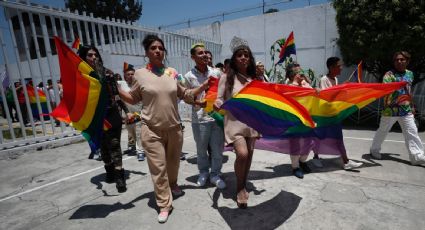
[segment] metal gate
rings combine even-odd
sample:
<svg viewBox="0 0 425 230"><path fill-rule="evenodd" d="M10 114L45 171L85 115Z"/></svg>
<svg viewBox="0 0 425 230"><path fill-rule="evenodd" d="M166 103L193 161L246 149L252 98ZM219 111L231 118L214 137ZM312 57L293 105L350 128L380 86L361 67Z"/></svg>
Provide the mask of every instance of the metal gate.
<svg viewBox="0 0 425 230"><path fill-rule="evenodd" d="M202 40L215 57L221 57L221 44L208 38L200 36L162 31L147 28L113 19L102 19L96 18L84 12L73 12L42 6L20 1L15 2L0 0L0 5L3 9L5 21L1 20L0 39L0 75L3 85L0 89L2 116L0 120L0 152L24 147L30 145L41 146L50 145L54 142L62 143L67 141L71 138L82 139L77 131L61 122L55 121L49 114L60 101L61 88L59 72L59 66L53 36L58 36L70 46L78 35L82 44L94 44L99 50L104 60L105 66L117 73L121 74L124 60L138 67L145 66L144 50L141 42L146 34L156 34L163 39L167 50L167 65L172 66L182 73L189 71L192 65L189 52L191 45Z"/></svg>

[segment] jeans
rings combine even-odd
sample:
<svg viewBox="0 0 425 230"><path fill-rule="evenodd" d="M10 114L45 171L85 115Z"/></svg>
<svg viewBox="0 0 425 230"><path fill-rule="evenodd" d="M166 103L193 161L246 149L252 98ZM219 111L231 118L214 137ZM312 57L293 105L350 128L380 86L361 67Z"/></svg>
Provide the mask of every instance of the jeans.
<svg viewBox="0 0 425 230"><path fill-rule="evenodd" d="M223 154L224 144L224 132L222 128L217 125L215 121L210 122L202 123L192 123L192 129L194 137L196 143L197 153L197 163L200 174L205 174L209 173L209 169L211 168L210 178L212 178L219 175L221 171L222 165ZM209 146L210 147L211 163L210 163L207 151Z"/></svg>

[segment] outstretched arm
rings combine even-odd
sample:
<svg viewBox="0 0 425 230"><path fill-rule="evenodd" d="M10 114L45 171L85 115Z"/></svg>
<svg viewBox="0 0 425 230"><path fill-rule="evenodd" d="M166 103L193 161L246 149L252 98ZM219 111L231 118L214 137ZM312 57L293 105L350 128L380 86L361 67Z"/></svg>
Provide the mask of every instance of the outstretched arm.
<svg viewBox="0 0 425 230"><path fill-rule="evenodd" d="M207 80L198 87L193 89L189 89L184 87L179 84L177 84L177 85L179 96L182 99L187 103L190 104L197 104L202 106L203 102L197 101L195 100L196 96L203 92L204 91L208 88L208 80Z"/></svg>
<svg viewBox="0 0 425 230"><path fill-rule="evenodd" d="M130 93L126 92L120 88L118 89L120 98L127 103L132 104L136 104L136 102Z"/></svg>

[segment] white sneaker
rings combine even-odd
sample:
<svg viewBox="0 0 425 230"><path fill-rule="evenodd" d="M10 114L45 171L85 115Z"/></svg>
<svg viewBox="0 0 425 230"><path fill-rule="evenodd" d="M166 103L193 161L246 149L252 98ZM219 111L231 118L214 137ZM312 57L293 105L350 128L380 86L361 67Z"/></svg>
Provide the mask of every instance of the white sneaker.
<svg viewBox="0 0 425 230"><path fill-rule="evenodd" d="M378 152L375 152L371 151L370 153L373 158L380 160L382 159L382 155Z"/></svg>
<svg viewBox="0 0 425 230"><path fill-rule="evenodd" d="M209 176L208 173L201 173L199 176L197 181L197 185L201 187L205 186L206 183Z"/></svg>
<svg viewBox="0 0 425 230"><path fill-rule="evenodd" d="M360 162L355 162L351 160L349 160L346 164L345 163L343 167L345 171L346 170L347 170L359 167L364 164Z"/></svg>
<svg viewBox="0 0 425 230"><path fill-rule="evenodd" d="M214 176L216 177L210 178L210 182L215 185L218 189L222 189L226 188L226 183L218 176Z"/></svg>
<svg viewBox="0 0 425 230"><path fill-rule="evenodd" d="M416 155L409 155L410 160L412 165L418 165L425 164L425 154L418 154Z"/></svg>
<svg viewBox="0 0 425 230"><path fill-rule="evenodd" d="M323 165L320 159L318 158L313 158L312 161L314 166L318 168L323 168Z"/></svg>
<svg viewBox="0 0 425 230"><path fill-rule="evenodd" d="M98 151L97 149L94 155L93 154L93 159L99 161L103 160L102 159L101 156L101 152L99 148Z"/></svg>

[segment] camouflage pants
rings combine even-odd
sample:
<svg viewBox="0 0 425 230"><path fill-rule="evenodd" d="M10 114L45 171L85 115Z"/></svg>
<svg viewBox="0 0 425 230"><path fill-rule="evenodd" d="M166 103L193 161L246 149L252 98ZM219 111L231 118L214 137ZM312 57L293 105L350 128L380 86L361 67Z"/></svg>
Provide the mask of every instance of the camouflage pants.
<svg viewBox="0 0 425 230"><path fill-rule="evenodd" d="M101 142L101 151L102 159L106 165L107 164L114 163L115 166L122 166L122 153L120 145L122 125L122 120L118 110L119 109L113 108L107 110L106 119L111 123L112 127L108 130L103 132L103 136Z"/></svg>

